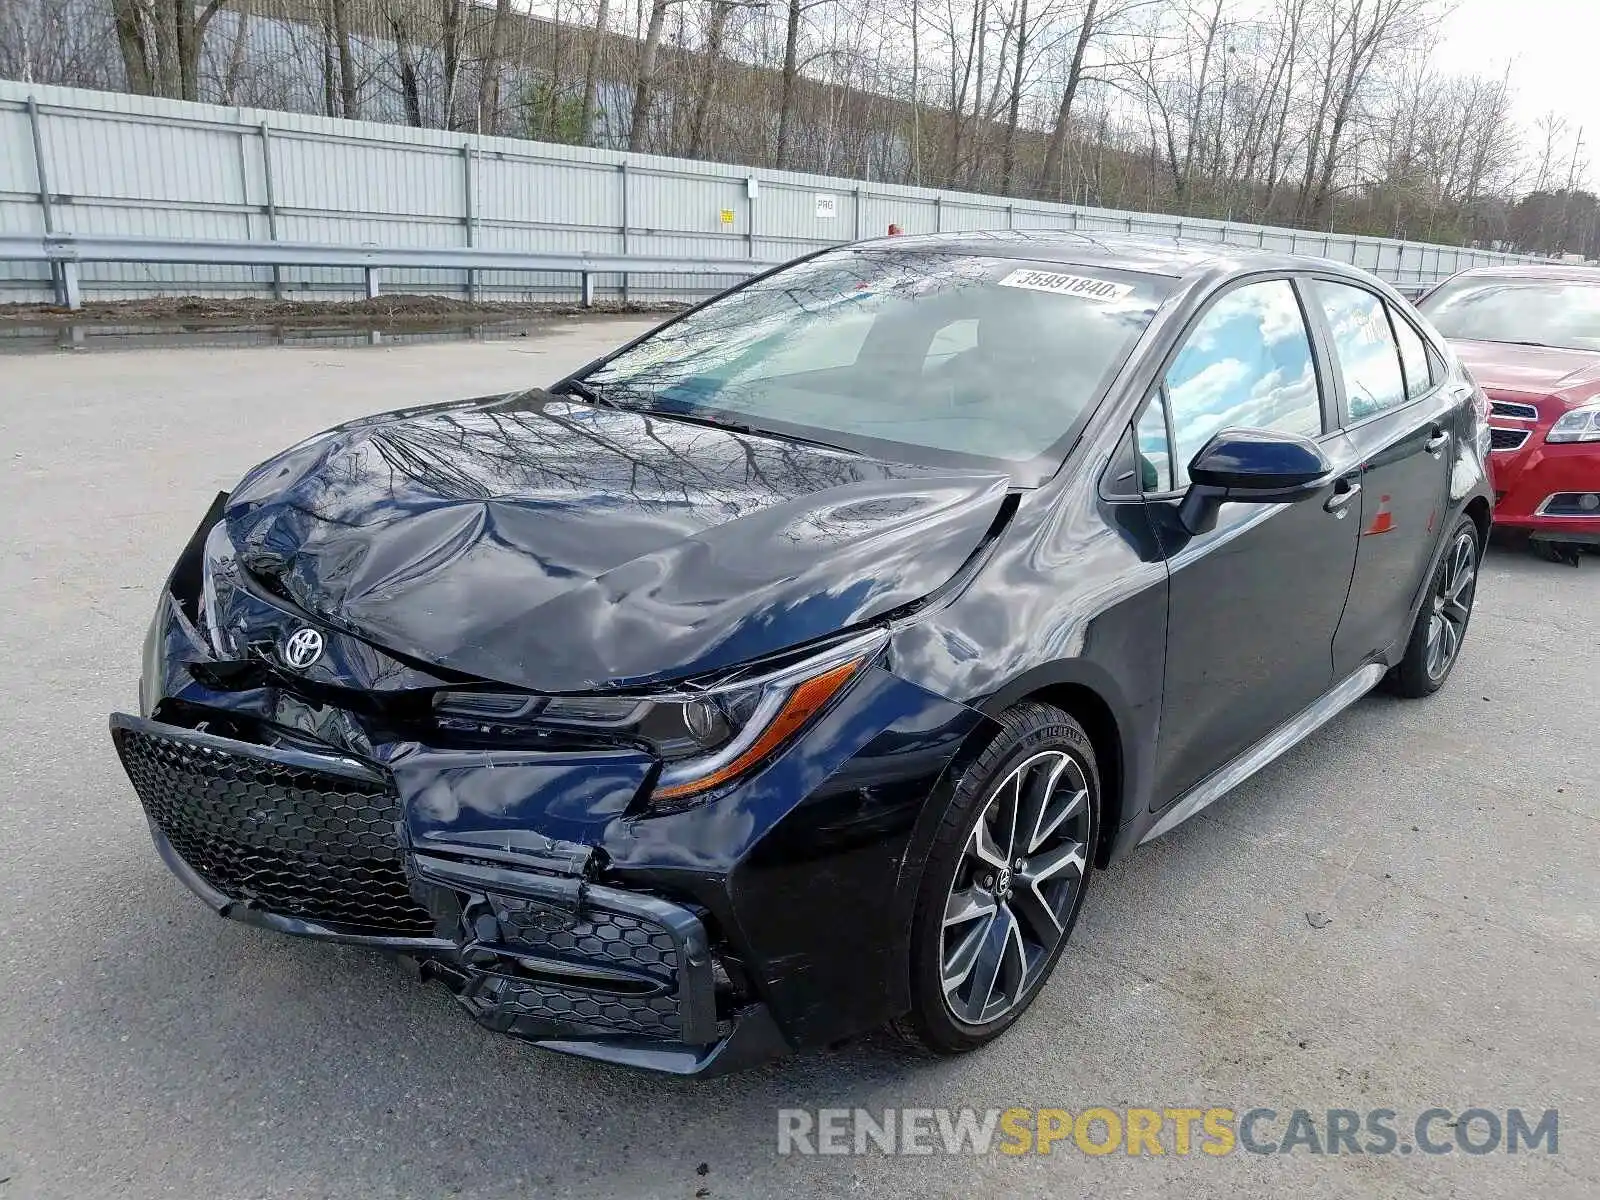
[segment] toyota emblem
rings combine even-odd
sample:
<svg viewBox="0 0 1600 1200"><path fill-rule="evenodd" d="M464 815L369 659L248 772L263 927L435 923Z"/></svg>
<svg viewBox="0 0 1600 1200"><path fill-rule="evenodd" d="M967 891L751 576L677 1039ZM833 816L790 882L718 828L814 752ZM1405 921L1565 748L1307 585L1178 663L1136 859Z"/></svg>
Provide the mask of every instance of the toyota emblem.
<svg viewBox="0 0 1600 1200"><path fill-rule="evenodd" d="M287 665L298 670L304 670L316 662L324 652L324 638L320 632L310 627L302 627L287 637L281 647L282 656Z"/></svg>

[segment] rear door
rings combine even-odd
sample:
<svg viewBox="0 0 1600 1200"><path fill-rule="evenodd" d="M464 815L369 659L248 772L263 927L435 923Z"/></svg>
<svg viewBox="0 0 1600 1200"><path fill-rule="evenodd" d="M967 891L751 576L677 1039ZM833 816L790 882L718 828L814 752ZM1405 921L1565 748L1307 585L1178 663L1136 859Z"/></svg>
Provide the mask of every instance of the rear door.
<svg viewBox="0 0 1600 1200"><path fill-rule="evenodd" d="M1341 678L1406 635L1409 629L1411 605L1425 581L1444 515L1455 427L1455 401L1443 389L1443 369L1406 316L1375 292L1348 281L1318 278L1311 283L1313 317L1321 322L1334 363L1341 422L1361 461L1360 536L1353 581L1334 645L1334 673Z"/></svg>
<svg viewBox="0 0 1600 1200"><path fill-rule="evenodd" d="M1359 467L1337 424L1296 284L1286 277L1237 284L1216 297L1193 323L1138 423L1136 433L1148 509L1161 534L1171 570L1166 672L1153 799L1158 808L1280 726L1326 691L1333 681L1332 647L1354 567L1358 527L1352 512ZM1205 442L1222 429L1254 427L1290 431L1316 439L1336 469L1324 494L1293 504L1224 503L1214 529L1197 537L1184 532L1175 510L1189 483L1186 466Z"/></svg>

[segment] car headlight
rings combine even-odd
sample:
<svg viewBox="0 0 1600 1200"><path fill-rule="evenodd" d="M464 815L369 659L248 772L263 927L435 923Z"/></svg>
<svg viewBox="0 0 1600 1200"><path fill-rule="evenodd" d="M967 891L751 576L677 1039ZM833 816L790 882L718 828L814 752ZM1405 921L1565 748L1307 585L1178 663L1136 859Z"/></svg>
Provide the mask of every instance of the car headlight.
<svg viewBox="0 0 1600 1200"><path fill-rule="evenodd" d="M1569 411L1557 420L1546 435L1546 441L1552 443L1600 442L1600 403L1592 403Z"/></svg>
<svg viewBox="0 0 1600 1200"><path fill-rule="evenodd" d="M469 690L436 692L433 705L435 720L448 729L560 732L642 745L664 762L651 801L673 806L739 777L766 760L810 723L874 656L887 639L887 632L877 629L766 673L737 675L703 688L687 688L655 695L595 695L546 697L528 694Z"/></svg>

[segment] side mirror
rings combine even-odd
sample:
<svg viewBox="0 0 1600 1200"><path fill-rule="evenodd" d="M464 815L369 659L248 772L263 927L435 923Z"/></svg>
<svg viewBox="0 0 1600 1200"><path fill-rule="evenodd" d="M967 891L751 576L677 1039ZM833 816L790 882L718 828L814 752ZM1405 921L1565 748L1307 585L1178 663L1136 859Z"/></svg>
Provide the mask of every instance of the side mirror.
<svg viewBox="0 0 1600 1200"><path fill-rule="evenodd" d="M1271 503L1293 502L1313 496L1325 486L1333 468L1319 447L1308 438L1287 432L1255 429L1229 429L1216 434L1195 456L1188 467L1191 485L1179 507L1180 520L1191 535L1212 530L1222 502Z"/></svg>

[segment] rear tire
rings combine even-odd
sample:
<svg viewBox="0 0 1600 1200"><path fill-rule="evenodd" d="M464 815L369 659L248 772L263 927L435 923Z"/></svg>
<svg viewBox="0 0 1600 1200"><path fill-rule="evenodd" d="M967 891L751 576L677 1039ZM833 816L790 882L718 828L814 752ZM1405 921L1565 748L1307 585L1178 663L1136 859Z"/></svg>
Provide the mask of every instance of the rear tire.
<svg viewBox="0 0 1600 1200"><path fill-rule="evenodd" d="M963 774L935 838L923 871L913 918L910 965L912 1009L891 1028L918 1049L942 1056L967 1052L994 1040L1022 1016L1052 973L1079 914L1088 887L1100 811L1100 784L1092 743L1080 724L1063 711L1040 703L1023 702L998 717L1002 729Z"/></svg>
<svg viewBox="0 0 1600 1200"><path fill-rule="evenodd" d="M1404 698L1422 698L1439 690L1453 669L1466 634L1473 607L1481 550L1478 528L1472 517L1461 517L1451 535L1444 556L1437 567L1415 623L1403 658L1388 676L1389 689Z"/></svg>

